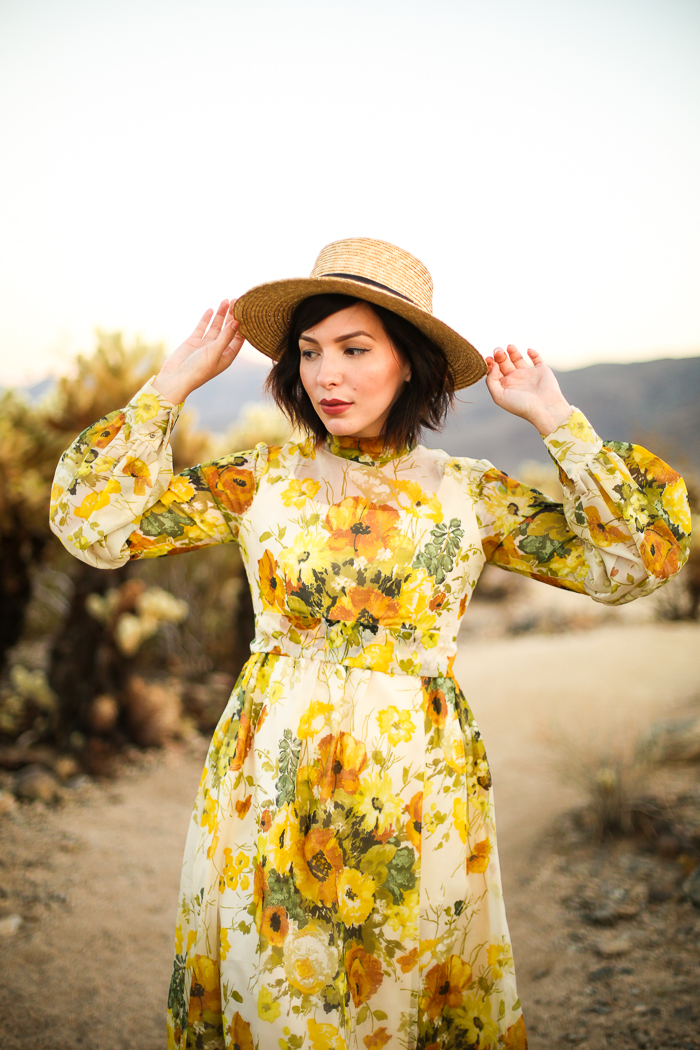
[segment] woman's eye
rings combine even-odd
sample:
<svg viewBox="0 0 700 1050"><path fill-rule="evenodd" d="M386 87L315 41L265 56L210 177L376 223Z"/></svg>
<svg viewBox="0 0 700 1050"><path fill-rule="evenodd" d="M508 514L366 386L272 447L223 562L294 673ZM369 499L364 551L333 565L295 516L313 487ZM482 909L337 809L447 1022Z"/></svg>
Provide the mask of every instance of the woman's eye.
<svg viewBox="0 0 700 1050"><path fill-rule="evenodd" d="M369 352L369 348L353 347L346 347L345 353L349 354L352 356L358 356L363 354Z"/></svg>
<svg viewBox="0 0 700 1050"><path fill-rule="evenodd" d="M310 350L301 350L301 359L312 360L316 355L317 357L317 352Z"/></svg>

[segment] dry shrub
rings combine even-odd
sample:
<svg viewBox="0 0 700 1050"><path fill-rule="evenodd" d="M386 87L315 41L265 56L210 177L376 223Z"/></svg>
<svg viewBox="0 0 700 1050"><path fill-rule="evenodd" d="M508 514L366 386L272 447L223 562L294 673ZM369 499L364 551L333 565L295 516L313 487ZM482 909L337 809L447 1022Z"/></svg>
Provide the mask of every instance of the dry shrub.
<svg viewBox="0 0 700 1050"><path fill-rule="evenodd" d="M584 794L586 803L582 816L587 829L594 838L599 840L631 833L633 803L640 789L647 767L647 761L641 748L634 739L611 738L609 734L572 735L561 728L549 730L545 738L552 751L552 767L562 781L573 786Z"/></svg>

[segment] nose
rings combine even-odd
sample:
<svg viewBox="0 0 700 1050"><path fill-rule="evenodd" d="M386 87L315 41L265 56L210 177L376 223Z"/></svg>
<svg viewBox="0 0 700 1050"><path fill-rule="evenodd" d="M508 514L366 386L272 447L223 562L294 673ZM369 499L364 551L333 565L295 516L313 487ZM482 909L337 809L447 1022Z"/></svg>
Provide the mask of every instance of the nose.
<svg viewBox="0 0 700 1050"><path fill-rule="evenodd" d="M320 386L327 389L339 385L342 381L342 372L338 363L332 355L323 354L317 376L317 381Z"/></svg>

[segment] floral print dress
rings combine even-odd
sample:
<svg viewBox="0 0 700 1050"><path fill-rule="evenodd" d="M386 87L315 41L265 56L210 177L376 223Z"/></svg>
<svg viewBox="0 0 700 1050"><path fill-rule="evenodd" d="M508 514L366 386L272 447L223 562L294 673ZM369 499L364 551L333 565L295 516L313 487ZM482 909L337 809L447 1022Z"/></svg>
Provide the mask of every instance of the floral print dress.
<svg viewBox="0 0 700 1050"><path fill-rule="evenodd" d="M237 539L246 565L257 619L252 651L215 732L197 794L185 851L168 1008L168 1047L303 1050L490 1050L527 1047L501 888L490 774L484 746L464 693L452 675L459 626L485 561L609 603L625 602L651 591L677 572L687 555L690 521L683 480L669 467L639 446L600 440L579 410L544 440L559 469L566 497L563 507L488 464L419 447L388 453L377 441L339 438L256 448L172 475L169 436L179 412L147 384L124 411L114 412L84 432L61 458L52 495L52 525L67 549L92 565L113 569L131 558L160 557Z"/></svg>

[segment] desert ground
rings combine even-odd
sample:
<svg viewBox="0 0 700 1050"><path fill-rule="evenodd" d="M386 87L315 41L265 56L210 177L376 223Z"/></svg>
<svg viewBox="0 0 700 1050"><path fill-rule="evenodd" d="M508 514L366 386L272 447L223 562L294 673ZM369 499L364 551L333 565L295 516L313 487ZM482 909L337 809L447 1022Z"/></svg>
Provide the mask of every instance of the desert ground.
<svg viewBox="0 0 700 1050"><path fill-rule="evenodd" d="M586 800L583 786L566 776L566 771L623 757L655 721L696 711L700 689L700 625L620 620L565 632L496 637L480 632L463 635L455 671L480 725L493 771L505 896L531 1050L552 1050L559 1047L700 1047L699 970L700 910L675 892L683 873L672 848L666 857L642 851L633 842L592 843L567 815ZM0 1043L5 1050L160 1050L164 1045L164 1008L170 974L172 931L185 831L206 748L205 740L195 736L165 751L140 753L111 781L78 780L58 808L24 803L0 821L0 966L2 997ZM700 765L678 768L659 782L670 800L699 796ZM602 920L583 922L584 911Z"/></svg>

